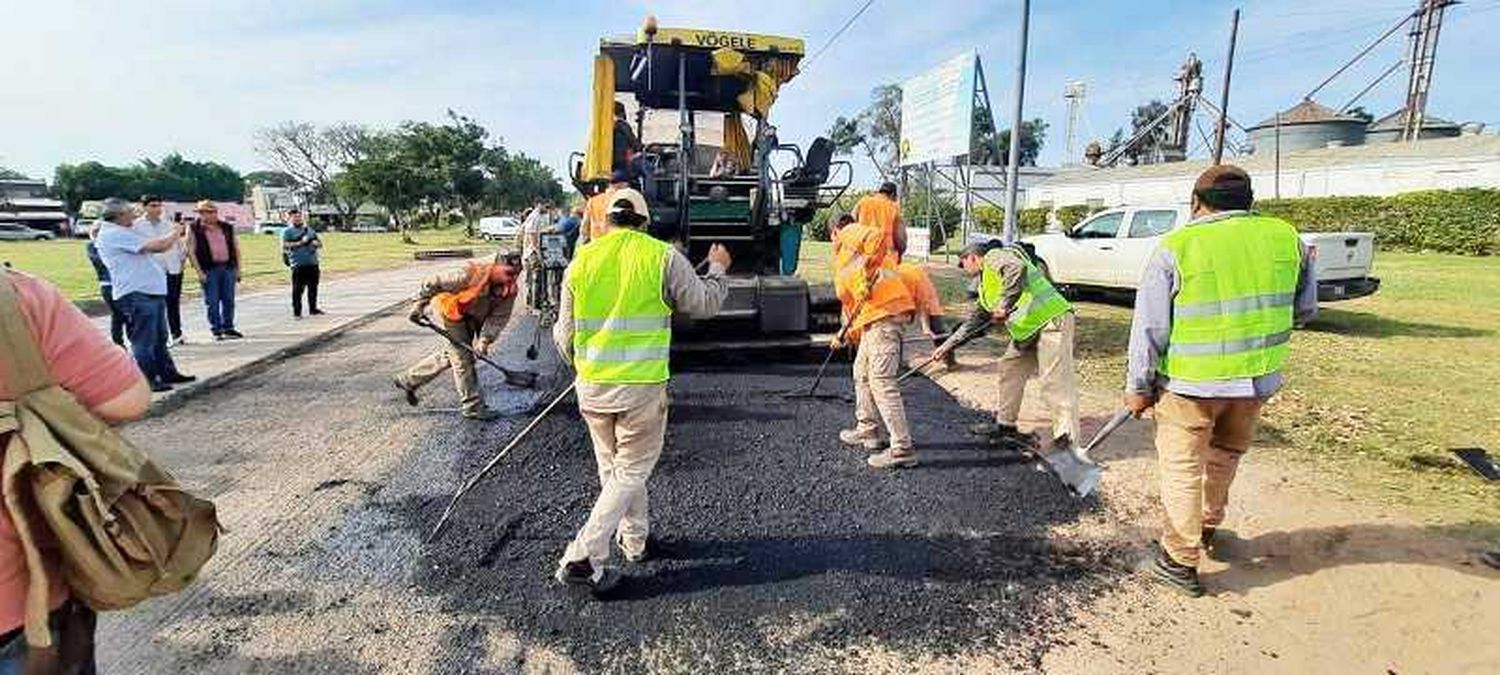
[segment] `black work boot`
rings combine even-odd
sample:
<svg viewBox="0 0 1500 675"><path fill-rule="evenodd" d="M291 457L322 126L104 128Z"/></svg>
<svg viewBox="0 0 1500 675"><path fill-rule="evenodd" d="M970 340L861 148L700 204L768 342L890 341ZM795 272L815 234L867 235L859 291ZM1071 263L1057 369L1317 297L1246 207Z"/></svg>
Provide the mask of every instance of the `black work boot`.
<svg viewBox="0 0 1500 675"><path fill-rule="evenodd" d="M587 586L592 593L596 595L606 593L612 589L618 584L620 577L619 571L608 566L596 572L589 560L584 560L567 562L559 566L554 575L554 579L563 585L574 585Z"/></svg>
<svg viewBox="0 0 1500 675"><path fill-rule="evenodd" d="M1158 542L1152 542L1155 554L1145 569L1154 579L1189 597L1201 597L1206 592L1199 579L1196 568L1180 564L1171 558Z"/></svg>
<svg viewBox="0 0 1500 675"><path fill-rule="evenodd" d="M404 399L409 406L417 406L419 401L416 389L410 386L399 376L392 377L393 385L404 393Z"/></svg>

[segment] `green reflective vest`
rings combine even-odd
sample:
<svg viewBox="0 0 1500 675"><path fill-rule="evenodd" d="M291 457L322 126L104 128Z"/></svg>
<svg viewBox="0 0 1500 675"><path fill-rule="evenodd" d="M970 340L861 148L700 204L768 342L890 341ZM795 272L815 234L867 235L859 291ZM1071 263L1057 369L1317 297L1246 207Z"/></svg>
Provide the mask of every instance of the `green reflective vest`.
<svg viewBox="0 0 1500 675"><path fill-rule="evenodd" d="M650 384L666 382L669 378L668 364L671 340L671 308L663 298L664 269L671 250L670 245L638 231L617 228L579 249L569 271L569 287L573 297L574 363L578 376L586 382L617 384Z"/></svg>
<svg viewBox="0 0 1500 675"><path fill-rule="evenodd" d="M1025 264L1024 287L1013 311L1007 320L1007 329L1013 342L1023 342L1030 339L1050 321L1072 310L1071 304L1060 294L1038 267L1033 264L1025 252L1017 249L1008 249ZM980 283L979 304L984 310L992 312L1001 305L1004 292L1002 277L987 259L982 266Z"/></svg>
<svg viewBox="0 0 1500 675"><path fill-rule="evenodd" d="M1191 381L1215 381L1261 376L1277 371L1286 359L1293 322L1293 308L1300 267L1301 243L1295 227L1280 219L1251 214L1184 227L1166 236L1161 245L1173 255L1180 283L1173 304L1173 318L1168 347L1160 368L1169 378Z"/></svg>

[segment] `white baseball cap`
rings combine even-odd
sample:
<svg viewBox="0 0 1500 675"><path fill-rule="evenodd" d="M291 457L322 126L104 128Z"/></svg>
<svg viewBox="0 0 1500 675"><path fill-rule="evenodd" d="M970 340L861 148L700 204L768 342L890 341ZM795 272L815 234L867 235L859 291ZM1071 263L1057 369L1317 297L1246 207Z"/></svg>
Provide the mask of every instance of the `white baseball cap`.
<svg viewBox="0 0 1500 675"><path fill-rule="evenodd" d="M621 202L627 202L630 210L639 215L649 218L649 212L646 200L640 192L632 188L621 188L613 191L609 197L610 202L608 212L612 214L627 210L626 206L622 205Z"/></svg>

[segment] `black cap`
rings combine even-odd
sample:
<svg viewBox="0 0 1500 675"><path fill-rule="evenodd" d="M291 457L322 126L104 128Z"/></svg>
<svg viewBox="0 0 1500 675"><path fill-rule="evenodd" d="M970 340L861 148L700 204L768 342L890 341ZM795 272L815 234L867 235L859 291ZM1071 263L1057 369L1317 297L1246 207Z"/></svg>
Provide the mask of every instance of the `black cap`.
<svg viewBox="0 0 1500 675"><path fill-rule="evenodd" d="M888 195L895 197L897 194L897 185L893 182L888 181L882 183L877 192Z"/></svg>

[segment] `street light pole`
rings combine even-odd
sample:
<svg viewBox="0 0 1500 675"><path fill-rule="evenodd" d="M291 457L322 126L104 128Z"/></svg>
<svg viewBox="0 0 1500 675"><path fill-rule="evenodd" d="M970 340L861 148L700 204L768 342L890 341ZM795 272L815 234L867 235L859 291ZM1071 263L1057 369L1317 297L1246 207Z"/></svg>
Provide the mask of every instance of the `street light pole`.
<svg viewBox="0 0 1500 675"><path fill-rule="evenodd" d="M1019 171L1019 149L1021 141L1021 134L1027 61L1030 0L1022 0L1018 62L1007 169L1005 221L1003 238L1006 243L1014 243L1018 237L1018 221L1017 206Z"/></svg>

